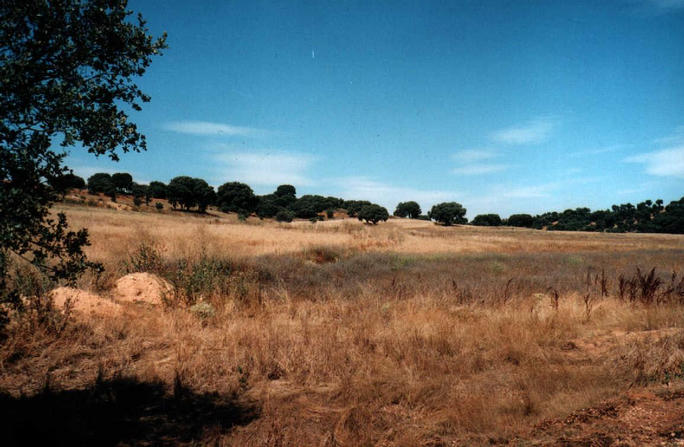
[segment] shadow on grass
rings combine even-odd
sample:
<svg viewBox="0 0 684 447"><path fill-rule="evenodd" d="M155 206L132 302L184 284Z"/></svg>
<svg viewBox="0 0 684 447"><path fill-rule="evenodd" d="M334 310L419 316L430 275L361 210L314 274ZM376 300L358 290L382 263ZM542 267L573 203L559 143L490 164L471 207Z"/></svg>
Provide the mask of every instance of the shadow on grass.
<svg viewBox="0 0 684 447"><path fill-rule="evenodd" d="M114 379L107 381L99 381L89 388L77 390L54 391L47 389L31 397L14 397L7 394L0 394L0 439L0 445L77 445L82 446L147 445L174 445L192 443L201 439L203 444L211 442L233 427L246 424L258 417L259 410L256 406L237 403L237 399L215 394L198 394L183 388L178 382L170 395L162 382L140 382L133 379Z"/></svg>

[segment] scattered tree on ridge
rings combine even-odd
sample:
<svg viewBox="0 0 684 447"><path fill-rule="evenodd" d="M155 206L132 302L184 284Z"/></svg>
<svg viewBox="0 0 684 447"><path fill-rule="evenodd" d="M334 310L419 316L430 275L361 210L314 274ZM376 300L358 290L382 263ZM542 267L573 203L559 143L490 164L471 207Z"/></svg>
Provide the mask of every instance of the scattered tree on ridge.
<svg viewBox="0 0 684 447"><path fill-rule="evenodd" d="M152 198L163 199L167 198L167 186L163 182L157 181L152 181L148 186L148 193Z"/></svg>
<svg viewBox="0 0 684 447"><path fill-rule="evenodd" d="M429 218L441 223L446 226L449 226L455 224L467 224L467 219L465 218L466 210L460 203L454 202L444 202L434 205L428 215Z"/></svg>
<svg viewBox="0 0 684 447"><path fill-rule="evenodd" d="M387 221L389 217L389 214L386 208L376 204L369 204L371 205L366 205L361 208L358 213L358 220L363 220L369 223L376 224L380 221Z"/></svg>
<svg viewBox="0 0 684 447"><path fill-rule="evenodd" d="M254 194L252 188L245 184L238 182L229 182L219 186L217 193L217 204L222 212L235 212L239 214L248 215L256 210L258 203L258 199Z"/></svg>
<svg viewBox="0 0 684 447"><path fill-rule="evenodd" d="M394 216L405 218L407 217L412 219L416 219L421 215L422 211L418 203L414 201L409 201L407 202L400 202L397 206L394 212Z"/></svg>
<svg viewBox="0 0 684 447"><path fill-rule="evenodd" d="M83 189L85 186L85 181L83 178L76 175L72 173L67 173L67 174L57 177L50 179L49 183L56 193L60 194L62 197L71 189Z"/></svg>
<svg viewBox="0 0 684 447"><path fill-rule="evenodd" d="M116 188L117 188L117 192L123 194L127 194L131 193L131 191L133 184L133 179L130 173L116 173L111 175L111 180Z"/></svg>
<svg viewBox="0 0 684 447"><path fill-rule="evenodd" d="M182 209L188 210L197 206L199 212L205 212L208 205L214 201L215 195L213 188L207 184L204 180L197 178L192 178L188 176L181 176L173 178L167 187L167 198L175 209L179 204Z"/></svg>

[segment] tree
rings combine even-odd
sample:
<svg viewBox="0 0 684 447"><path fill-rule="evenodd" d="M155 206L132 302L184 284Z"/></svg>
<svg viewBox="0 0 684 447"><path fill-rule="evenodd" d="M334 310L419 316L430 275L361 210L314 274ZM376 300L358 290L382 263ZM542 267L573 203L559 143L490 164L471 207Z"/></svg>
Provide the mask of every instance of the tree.
<svg viewBox="0 0 684 447"><path fill-rule="evenodd" d="M63 164L65 153L54 146L73 147L78 143L88 152L118 160L117 150L124 152L145 150L145 138L128 118L128 109L141 110L140 103L150 100L132 81L133 77L143 75L153 56L165 47L165 36L157 40L148 34L142 17L130 21L125 0L65 0L53 1L0 1L0 149L0 299L19 303L18 292L6 281L12 252L47 273L50 278L72 281L87 268L95 266L86 260L83 249L88 243L87 230L69 231L64 213L51 218L49 208L57 197L50 182L70 171Z"/></svg>
<svg viewBox="0 0 684 447"><path fill-rule="evenodd" d="M485 214L483 215L478 215L473 219L472 224L478 226L500 226L502 223L500 216L497 214Z"/></svg>
<svg viewBox="0 0 684 447"><path fill-rule="evenodd" d="M167 198L167 186L163 182L157 181L151 181L148 187L148 193L152 198L163 199Z"/></svg>
<svg viewBox="0 0 684 447"><path fill-rule="evenodd" d="M128 173L115 173L110 177L113 183L119 193L130 193L133 185L133 180L132 176Z"/></svg>
<svg viewBox="0 0 684 447"><path fill-rule="evenodd" d="M465 218L466 210L460 203L454 202L443 202L433 206L431 210L428 214L429 218L441 223L446 226L449 226L455 224L467 224L467 219Z"/></svg>
<svg viewBox="0 0 684 447"><path fill-rule="evenodd" d="M216 194L212 187L208 185L206 181L198 178L193 179L192 189L197 205L199 213L205 213L208 206L216 200Z"/></svg>
<svg viewBox="0 0 684 447"><path fill-rule="evenodd" d="M522 227L531 228L534 222L534 218L528 214L513 214L508 218L507 223L508 225L516 227Z"/></svg>
<svg viewBox="0 0 684 447"><path fill-rule="evenodd" d="M192 178L188 176L179 176L172 179L167 187L167 197L174 209L178 206L182 208L188 209L195 206L196 202L192 192Z"/></svg>
<svg viewBox="0 0 684 447"><path fill-rule="evenodd" d="M237 182L229 182L219 186L217 194L217 203L222 212L234 212L247 215L255 211L258 204L258 200L250 186L243 183Z"/></svg>
<svg viewBox="0 0 684 447"><path fill-rule="evenodd" d="M290 208L298 218L309 218L316 217L320 211L321 212L328 207L329 202L325 197L318 195L305 195L297 199L290 207Z"/></svg>
<svg viewBox="0 0 684 447"><path fill-rule="evenodd" d="M256 208L256 213L259 218L271 218L275 216L278 212L284 209L284 208L278 205L277 198L273 193L268 195L260 196L258 198L258 204Z"/></svg>
<svg viewBox="0 0 684 447"><path fill-rule="evenodd" d="M684 197L683 197L677 201L673 201L665 207L665 212L659 213L655 216L653 222L656 232L660 232L678 234L684 234Z"/></svg>
<svg viewBox="0 0 684 447"><path fill-rule="evenodd" d="M346 210L349 217L356 217L358 213L362 207L367 205L371 205L371 202L367 201L349 200L351 201L344 201L341 206Z"/></svg>
<svg viewBox="0 0 684 447"><path fill-rule="evenodd" d="M207 206L215 200L215 194L213 188L206 183L203 179L196 178L192 178L188 176L179 176L172 179L166 189L168 199L174 208L180 205L181 209L189 210L194 207L198 207L198 211L202 213L206 211Z"/></svg>
<svg viewBox="0 0 684 447"><path fill-rule="evenodd" d="M294 197L296 196L296 189L294 186L290 185L279 185L274 193L274 195L278 196L279 197L287 196Z"/></svg>
<svg viewBox="0 0 684 447"><path fill-rule="evenodd" d="M290 185L279 185L276 190L272 195L274 203L278 206L284 208L288 208L297 200L296 195L296 190L294 186Z"/></svg>
<svg viewBox="0 0 684 447"><path fill-rule="evenodd" d="M389 217L389 214L386 208L376 204L369 204L371 205L366 205L361 208L358 213L358 220L363 220L369 223L376 224L380 221L387 221Z"/></svg>
<svg viewBox="0 0 684 447"><path fill-rule="evenodd" d="M68 173L58 177L54 178L50 180L49 184L53 188L55 192L63 196L71 189L83 189L85 186L85 181L83 178L76 175L72 173Z"/></svg>
<svg viewBox="0 0 684 447"><path fill-rule="evenodd" d="M421 215L422 211L418 203L414 201L410 201L406 202L400 202L397 206L393 214L398 217L409 218L414 219Z"/></svg>
<svg viewBox="0 0 684 447"><path fill-rule="evenodd" d="M110 174L106 173L96 173L89 177L87 183L88 187L88 191L92 194L102 193L106 193L110 190L115 187Z"/></svg>
<svg viewBox="0 0 684 447"><path fill-rule="evenodd" d="M132 195L134 199L134 205L139 206L142 202L142 198L147 196L148 186L136 183L132 183L130 190ZM145 200L149 203L147 199Z"/></svg>

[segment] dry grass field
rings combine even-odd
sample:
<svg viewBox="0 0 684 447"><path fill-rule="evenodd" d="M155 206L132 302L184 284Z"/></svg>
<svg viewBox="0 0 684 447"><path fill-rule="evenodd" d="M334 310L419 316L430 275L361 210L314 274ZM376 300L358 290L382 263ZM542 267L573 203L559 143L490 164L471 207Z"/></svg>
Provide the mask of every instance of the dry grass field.
<svg viewBox="0 0 684 447"><path fill-rule="evenodd" d="M65 445L403 446L478 445L683 445L684 431L684 237L671 235L568 233L505 228L441 227L428 222L394 219L372 227L351 219L283 224L251 218L244 222L219 213L208 217L179 213L143 213L61 205L74 227L88 227L93 242L88 255L106 266L103 275L84 275L70 299L61 299L47 322L30 313L14 323L0 353L1 433L17 442L48 440Z"/></svg>

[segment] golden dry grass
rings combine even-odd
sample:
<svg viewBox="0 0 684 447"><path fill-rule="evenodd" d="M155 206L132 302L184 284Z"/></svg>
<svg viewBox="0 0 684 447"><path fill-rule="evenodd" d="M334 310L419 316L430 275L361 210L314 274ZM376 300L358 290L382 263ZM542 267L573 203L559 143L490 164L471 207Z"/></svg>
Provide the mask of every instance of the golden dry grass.
<svg viewBox="0 0 684 447"><path fill-rule="evenodd" d="M355 219L331 220L315 224L305 221L283 224L251 218L246 223L238 222L235 216L217 213L213 219L180 212L175 215L142 213L95 208L63 207L57 209L66 210L72 226L89 228L94 243L89 252L90 256L103 260L120 260L127 251L137 246L142 238L152 238L160 243L168 257L183 257L203 249L209 255L252 256L267 254L286 254L317 246L327 246L358 251L385 251L422 254L445 253L536 253L541 252L616 251L646 249L684 249L684 238L678 235L654 234L619 234L566 232L545 232L516 228L486 228L469 226L441 227L425 221L394 219L377 226L365 225Z"/></svg>
<svg viewBox="0 0 684 447"><path fill-rule="evenodd" d="M622 395L629 387L684 386L684 305L674 299L652 306L619 298L616 287L618 274L633 275L635 266L656 267L666 281L671 271L684 272L684 237L667 235L556 233L513 229L443 228L424 222L397 220L371 227L350 220L288 225L257 221L242 223L228 216L207 218L185 215L159 215L65 206L73 226L88 226L92 237L91 257L104 262L113 278L131 270L130 260L142 243L155 248L162 257L149 268L186 291L161 308L122 302L123 316L75 316L59 338L38 329L31 332L17 328L0 351L0 388L14 396L38 392L49 378L52 390L97 389L94 384L124 376L139 383L161 383L175 396L179 388L203 396L210 392L229 397L256 415L230 424L196 416L201 429L189 440L169 431L170 443L199 442L220 445L468 445L535 442L533 427L541 422ZM85 278L80 285L109 297L113 282ZM214 313L201 316L188 306L198 301L211 304ZM602 296L596 277L602 270L608 279L608 296ZM142 435L117 442L155 442ZM189 281L206 281L205 287L191 288ZM556 309L551 288L561 293ZM212 270L217 264L230 270Z"/></svg>

